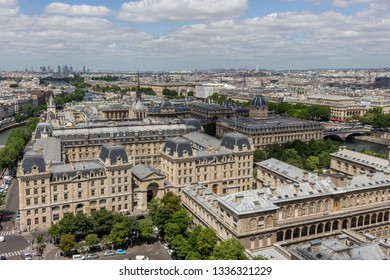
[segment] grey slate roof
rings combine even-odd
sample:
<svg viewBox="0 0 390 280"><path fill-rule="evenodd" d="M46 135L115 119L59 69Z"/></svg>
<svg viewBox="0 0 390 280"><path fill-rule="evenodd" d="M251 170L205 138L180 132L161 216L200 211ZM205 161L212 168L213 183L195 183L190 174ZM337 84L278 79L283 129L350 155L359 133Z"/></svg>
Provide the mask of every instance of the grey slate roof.
<svg viewBox="0 0 390 280"><path fill-rule="evenodd" d="M199 132L195 131L196 132L191 132L184 135L183 134L183 138L190 140L190 141L195 143L202 148L207 149L208 147L212 147L214 149L218 149L218 148L220 145L221 141L215 138L204 133Z"/></svg>
<svg viewBox="0 0 390 280"><path fill-rule="evenodd" d="M72 177L76 176L79 172L83 175L87 175L91 173L92 170L95 173L99 173L100 171L104 171L104 167L102 163L101 163L97 160L90 160L92 161L78 162L77 162L69 164L55 164L51 166L51 172L53 176L62 176L66 174L67 176Z"/></svg>
<svg viewBox="0 0 390 280"><path fill-rule="evenodd" d="M153 174L156 174L160 176L164 176L161 172L149 166L142 164L138 164L131 169L131 170L134 175L140 179L144 179L148 177Z"/></svg>
<svg viewBox="0 0 390 280"><path fill-rule="evenodd" d="M225 133L221 142L221 146L223 146L229 149L233 150L235 145L236 146L237 146L239 150L242 150L244 146L245 145L249 150L250 148L250 144L248 138L243 134L235 132L231 133Z"/></svg>
<svg viewBox="0 0 390 280"><path fill-rule="evenodd" d="M35 137L36 139L40 139L41 137L43 132L47 132L49 136L52 136L53 132L53 128L52 128L51 124L47 123L38 123L36 127L35 133Z"/></svg>
<svg viewBox="0 0 390 280"><path fill-rule="evenodd" d="M176 151L179 157L181 157L184 155L185 151L187 152L189 156L193 156L193 151L189 140L182 138L176 137L178 138L169 138L167 139L164 147L163 150L165 152L169 151L169 155L173 156Z"/></svg>
<svg viewBox="0 0 390 280"><path fill-rule="evenodd" d="M128 163L128 158L125 149L122 145L114 144L103 144L100 152L99 157L102 161L102 162L106 162L107 157L112 165L116 164L118 159L121 158L122 162L124 163Z"/></svg>
<svg viewBox="0 0 390 280"><path fill-rule="evenodd" d="M57 138L49 137L42 139L37 139L35 143L34 142L33 150L39 153L42 153L45 161L47 163L58 163L62 161L62 149L61 140Z"/></svg>
<svg viewBox="0 0 390 280"><path fill-rule="evenodd" d="M24 171L24 174L28 174L32 172L33 167L36 166L39 172L44 172L45 170L45 162L42 154L34 151L29 151L25 153L25 154L22 161L22 167Z"/></svg>

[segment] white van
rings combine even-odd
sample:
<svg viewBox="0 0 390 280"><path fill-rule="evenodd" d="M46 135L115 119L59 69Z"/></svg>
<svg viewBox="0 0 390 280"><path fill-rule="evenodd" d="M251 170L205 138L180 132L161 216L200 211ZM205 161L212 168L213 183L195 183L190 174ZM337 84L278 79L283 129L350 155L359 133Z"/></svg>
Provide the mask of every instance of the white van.
<svg viewBox="0 0 390 280"><path fill-rule="evenodd" d="M136 255L135 260L148 260L150 259L146 256L142 255Z"/></svg>
<svg viewBox="0 0 390 280"><path fill-rule="evenodd" d="M27 260L33 260L33 258L30 252L25 250L23 251L22 251L21 255L22 259Z"/></svg>
<svg viewBox="0 0 390 280"><path fill-rule="evenodd" d="M73 255L72 258L74 260L85 260L85 257L81 255L77 254L75 255Z"/></svg>

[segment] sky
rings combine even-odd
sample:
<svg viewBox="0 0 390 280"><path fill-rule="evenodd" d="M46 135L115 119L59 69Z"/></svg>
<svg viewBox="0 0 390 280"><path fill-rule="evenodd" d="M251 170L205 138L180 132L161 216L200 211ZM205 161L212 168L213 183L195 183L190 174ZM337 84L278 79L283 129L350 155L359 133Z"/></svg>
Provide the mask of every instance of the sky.
<svg viewBox="0 0 390 280"><path fill-rule="evenodd" d="M382 68L390 66L390 0L131 0L71 0L56 2L45 0L0 0L0 70L19 70L30 69L39 70L40 66L57 68L58 64L72 66L74 70L80 70L84 67L96 71L165 71L200 70L220 68L234 68L283 70L294 69Z"/></svg>

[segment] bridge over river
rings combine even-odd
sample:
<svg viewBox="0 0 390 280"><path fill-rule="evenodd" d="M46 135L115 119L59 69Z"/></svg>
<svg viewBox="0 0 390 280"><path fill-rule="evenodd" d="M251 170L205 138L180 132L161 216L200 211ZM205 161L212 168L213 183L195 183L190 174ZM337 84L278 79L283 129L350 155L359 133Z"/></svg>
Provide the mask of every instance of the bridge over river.
<svg viewBox="0 0 390 280"><path fill-rule="evenodd" d="M335 138L339 140L345 141L348 137L355 136L359 136L366 135L371 133L371 129L365 128L331 128L329 129L324 129L324 138Z"/></svg>

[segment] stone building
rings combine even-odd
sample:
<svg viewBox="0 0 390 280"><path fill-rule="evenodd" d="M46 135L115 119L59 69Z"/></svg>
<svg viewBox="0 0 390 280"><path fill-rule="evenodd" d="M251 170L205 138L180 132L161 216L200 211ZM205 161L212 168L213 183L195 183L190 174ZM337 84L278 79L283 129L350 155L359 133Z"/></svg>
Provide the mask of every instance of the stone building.
<svg viewBox="0 0 390 280"><path fill-rule="evenodd" d="M220 195L225 195L239 191L252 189L253 167L253 148L250 144L247 137L239 133L229 133L224 136L222 140L219 140L199 132L192 132L179 137L167 139L161 153L161 172L166 175L167 179L174 187L174 192L180 196L180 189L184 186L202 184L209 188L214 193Z"/></svg>
<svg viewBox="0 0 390 280"><path fill-rule="evenodd" d="M330 169L331 173L342 173L347 175L372 174L378 172L383 172L386 174L390 174L390 163L389 159L384 159L350 150L345 147L346 146L341 146L337 152L331 154L331 164Z"/></svg>
<svg viewBox="0 0 390 280"><path fill-rule="evenodd" d="M300 140L304 142L307 142L311 140L323 140L323 128L319 122L311 121L307 121L299 119L283 117L273 118L259 120L250 118L228 119L219 119L216 124L216 133L217 137L223 137L224 134L229 132L236 131L245 135L249 138L255 149L262 149L268 145L276 143L279 144L290 142L296 140Z"/></svg>
<svg viewBox="0 0 390 280"><path fill-rule="evenodd" d="M348 180L342 181L329 177L322 178L298 169L289 167L289 165L273 159L266 162L257 164L258 188L253 190L247 190L222 196L217 195L202 185L182 187L182 204L192 213L198 223L214 228L221 239L235 237L249 250L254 250L277 244L285 246L305 241L333 236L345 231L352 233L369 233L379 238L389 236L390 190L390 177L380 171L374 174L362 174L349 177Z"/></svg>
<svg viewBox="0 0 390 280"><path fill-rule="evenodd" d="M66 162L75 162L93 159L97 157L103 144L114 143L123 145L128 156L133 158L136 164L141 163L150 164L158 167L160 159L160 151L167 138L182 135L197 129L193 126L182 124L167 124L147 125L136 122L125 122L117 123L102 122L98 123L92 123L88 125L79 125L76 127L66 128L68 127L54 128L48 123L39 123L32 138L33 141L45 136L50 136L60 139L62 143L65 155Z"/></svg>
<svg viewBox="0 0 390 280"><path fill-rule="evenodd" d="M132 177L131 170L133 163L128 157L123 146L112 144L103 144L97 159L93 160L68 163L61 162L53 163L47 155L59 152L46 147L50 151L39 152L33 151L27 152L18 167L17 175L19 186L20 227L22 231L38 228L47 228L54 222L58 221L67 213L76 213L80 212L89 214L100 209L106 209L111 211L124 212L134 211L133 202Z"/></svg>

